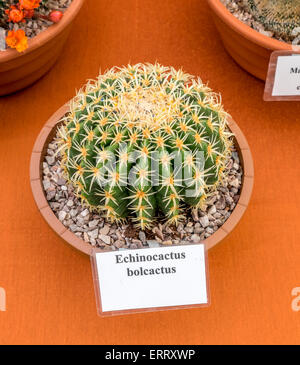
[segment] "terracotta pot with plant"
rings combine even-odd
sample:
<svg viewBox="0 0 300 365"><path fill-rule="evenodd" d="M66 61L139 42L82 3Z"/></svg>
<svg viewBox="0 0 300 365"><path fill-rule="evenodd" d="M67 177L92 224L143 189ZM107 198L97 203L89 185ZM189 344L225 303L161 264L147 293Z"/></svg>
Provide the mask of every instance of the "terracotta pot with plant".
<svg viewBox="0 0 300 365"><path fill-rule="evenodd" d="M239 65L253 75L263 80L266 79L269 61L271 53L276 50L285 50L289 51L293 50L292 43L300 34L300 0L207 0L212 12L215 23L225 47L229 53Z"/></svg>
<svg viewBox="0 0 300 365"><path fill-rule="evenodd" d="M54 230L73 246L89 254L94 246L107 250L205 242L208 248L212 247L230 232L242 216L249 202L253 181L253 167L251 154L246 140L239 128L224 110L217 95L199 80L179 70L157 64L138 65L112 69L87 84L72 101L57 111L46 124L39 136L33 150L31 161L31 184L35 200L41 213Z"/></svg>
<svg viewBox="0 0 300 365"><path fill-rule="evenodd" d="M60 54L69 34L72 24L82 5L85 0L69 0L64 2L43 0L12 0L6 1L0 0L0 95L5 95L21 89L33 83L46 73L54 64Z"/></svg>

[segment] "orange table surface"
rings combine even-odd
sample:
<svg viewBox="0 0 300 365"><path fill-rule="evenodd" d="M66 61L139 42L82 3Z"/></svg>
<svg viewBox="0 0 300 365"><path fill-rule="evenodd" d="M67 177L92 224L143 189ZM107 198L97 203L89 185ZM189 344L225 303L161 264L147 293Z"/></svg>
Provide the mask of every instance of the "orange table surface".
<svg viewBox="0 0 300 365"><path fill-rule="evenodd" d="M42 79L26 90L0 99L0 154L1 158L0 189L0 286L6 290L7 307L5 312L0 312L0 344L300 344L300 313L291 310L292 288L300 286L300 224L299 220L300 198L300 175L299 162L300 140L300 102L266 102L262 100L264 84L240 69L225 51L214 25L205 0L87 0L73 27L69 41L55 67ZM223 103L246 135L253 154L255 166L255 183L251 203L244 216L233 232L209 252L209 269L211 292L211 305L207 308L177 310L101 318L97 316L89 258L74 250L57 236L45 222L35 206L29 183L29 160L34 141L47 118L74 95L87 79L95 77L99 72L115 65L155 61L178 68L182 66L189 73L198 75L216 91L222 94Z"/></svg>

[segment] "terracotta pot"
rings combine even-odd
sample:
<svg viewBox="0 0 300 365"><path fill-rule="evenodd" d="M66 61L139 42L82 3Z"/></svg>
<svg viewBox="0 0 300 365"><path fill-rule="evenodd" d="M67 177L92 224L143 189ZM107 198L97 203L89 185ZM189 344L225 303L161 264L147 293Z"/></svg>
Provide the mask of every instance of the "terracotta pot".
<svg viewBox="0 0 300 365"><path fill-rule="evenodd" d="M28 49L22 53L18 53L15 49L10 49L0 52L0 95L6 95L24 88L37 80L41 77L53 66L61 52L69 34L72 24L82 5L85 0L74 0L64 14L60 22L51 26L47 29L28 41Z"/></svg>
<svg viewBox="0 0 300 365"><path fill-rule="evenodd" d="M289 44L266 36L253 29L239 20L222 4L220 0L207 0L212 12L215 23L227 51L240 66L253 75L263 80L266 79L269 61L271 53L276 50L292 50L292 46Z"/></svg>
<svg viewBox="0 0 300 365"><path fill-rule="evenodd" d="M42 165L47 149L48 145L55 135L57 131L58 122L61 118L70 109L67 103L49 119L41 131L35 143L31 157L30 170L30 178L33 195L38 208L43 217L55 232L71 245L82 252L87 254L91 254L92 246L88 243L79 238L62 224L55 215L51 209L46 199L42 184ZM229 126L231 130L235 135L235 142L243 168L244 173L240 198L234 210L226 222L212 235L204 241L208 250L214 246L230 233L239 221L247 208L250 198L253 186L254 172L252 156L246 139L237 125L234 121L230 121Z"/></svg>

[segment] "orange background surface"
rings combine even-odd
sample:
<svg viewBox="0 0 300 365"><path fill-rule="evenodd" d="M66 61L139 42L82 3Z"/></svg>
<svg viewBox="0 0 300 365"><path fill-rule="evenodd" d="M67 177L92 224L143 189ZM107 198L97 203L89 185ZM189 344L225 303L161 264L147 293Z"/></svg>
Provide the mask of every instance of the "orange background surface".
<svg viewBox="0 0 300 365"><path fill-rule="evenodd" d="M300 335L300 313L291 310L292 289L300 285L300 225L299 221L300 191L299 149L300 143L300 102L265 103L262 99L264 84L240 69L226 53L212 21L206 2L202 0L87 0L74 26L68 43L58 63L43 79L24 91L0 99L0 153L1 159L0 188L0 287L5 288L7 296L7 311L0 313L0 344L298 344ZM29 182L29 164L32 147L41 128L50 115L71 98L87 79L95 77L100 69L131 63L156 61L176 67L182 67L191 74L199 75L216 91L222 93L225 108L230 112L245 134L252 150L255 166L255 184L251 203L242 220L230 235L209 252L209 263L211 294L211 306L207 308L159 312L103 318L97 316L89 258L72 249L53 232L40 215L33 200Z"/></svg>

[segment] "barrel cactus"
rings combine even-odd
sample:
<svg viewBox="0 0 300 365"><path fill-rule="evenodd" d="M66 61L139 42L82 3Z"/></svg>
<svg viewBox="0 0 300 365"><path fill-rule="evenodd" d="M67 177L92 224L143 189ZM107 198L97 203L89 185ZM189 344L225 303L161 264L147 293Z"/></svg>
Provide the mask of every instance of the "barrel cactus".
<svg viewBox="0 0 300 365"><path fill-rule="evenodd" d="M248 11L252 14L254 18L265 26L265 29L271 31L279 37L281 37L286 40L290 39L293 34L294 29L300 26L300 0L243 0L245 6Z"/></svg>
<svg viewBox="0 0 300 365"><path fill-rule="evenodd" d="M209 195L223 179L228 158L231 153L232 136L227 126L228 115L223 109L218 96L198 79L171 67L164 67L158 64L136 64L138 65L112 69L99 76L97 80L88 82L70 103L70 111L63 117L59 131L59 143L62 156L62 165L69 183L73 185L83 204L91 210L104 211L107 219L113 221L121 221L129 217L142 229L150 227L157 216L164 216L170 224L179 222L186 207L201 208Z"/></svg>

